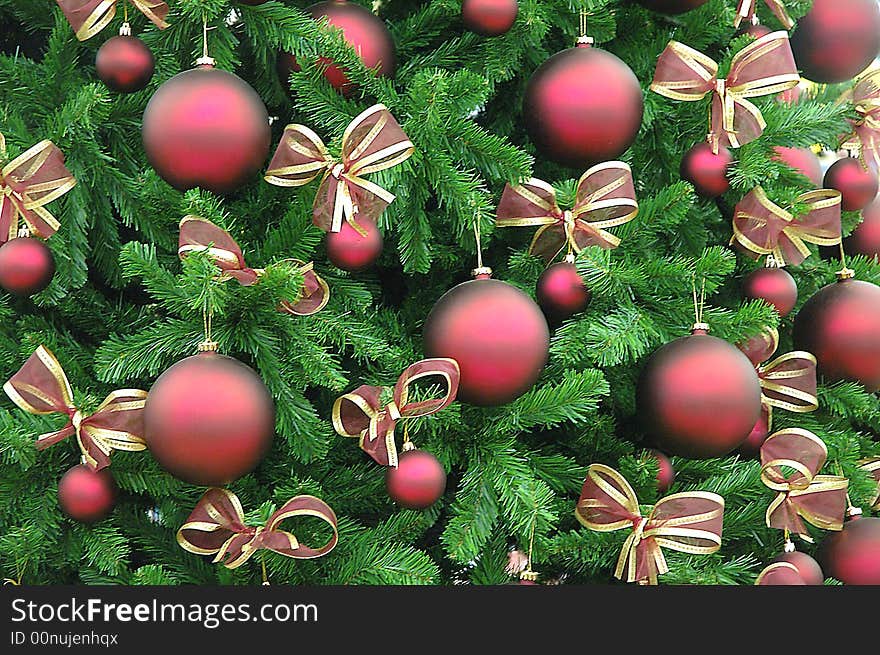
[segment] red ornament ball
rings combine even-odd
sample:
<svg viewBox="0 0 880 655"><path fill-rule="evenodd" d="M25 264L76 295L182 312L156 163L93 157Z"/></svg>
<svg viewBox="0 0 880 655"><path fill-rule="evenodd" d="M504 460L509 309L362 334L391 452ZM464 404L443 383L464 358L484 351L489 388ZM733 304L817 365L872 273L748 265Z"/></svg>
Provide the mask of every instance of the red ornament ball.
<svg viewBox="0 0 880 655"><path fill-rule="evenodd" d="M805 303L795 318L793 328L793 339L795 348L813 353L817 359L819 372L830 381L851 380L859 382L872 392L880 388L880 288L868 282L845 278L822 288Z"/></svg>
<svg viewBox="0 0 880 655"><path fill-rule="evenodd" d="M116 484L108 468L96 471L84 464L80 464L67 471L61 479L58 486L58 497L59 505L64 513L70 518L85 523L93 523L106 517L112 510L115 504L116 496Z"/></svg>
<svg viewBox="0 0 880 655"><path fill-rule="evenodd" d="M697 8L704 4L709 0L638 0L639 4L645 7L661 13L670 14L679 14L687 12Z"/></svg>
<svg viewBox="0 0 880 655"><path fill-rule="evenodd" d="M880 255L880 195L862 211L863 220L848 237L843 240L844 248L846 253L852 255L863 255L867 257L877 259Z"/></svg>
<svg viewBox="0 0 880 655"><path fill-rule="evenodd" d="M232 358L212 352L204 352L180 361L164 372L155 382L149 392L144 411L145 438L149 449L159 464L177 478L192 484L214 486L223 486L252 471L269 451L274 433L275 412L272 397L262 381L251 368Z"/></svg>
<svg viewBox="0 0 880 655"><path fill-rule="evenodd" d="M424 509L434 504L444 494L446 483L446 474L441 464L431 453L421 450L410 450L404 452L398 457L398 467L388 467L386 471L386 486L387 492L392 499L400 505L409 509Z"/></svg>
<svg viewBox="0 0 880 655"><path fill-rule="evenodd" d="M862 517L847 521L842 531L833 533L827 537L823 546L823 566L830 576L848 585L880 585L880 518Z"/></svg>
<svg viewBox="0 0 880 655"><path fill-rule="evenodd" d="M423 332L424 348L426 357L448 357L457 360L461 372L458 399L471 404L484 406L505 404L519 397L534 385L547 362L549 345L549 327L539 307L524 293L512 285L494 279L476 279L459 284L441 297L426 319Z"/></svg>
<svg viewBox="0 0 880 655"><path fill-rule="evenodd" d="M822 186L823 180L823 176L821 164L817 156L808 148L793 148L778 146L774 147L775 154L773 160L783 163L809 180L816 187Z"/></svg>
<svg viewBox="0 0 880 655"><path fill-rule="evenodd" d="M764 25L759 23L749 23L746 27L740 30L737 34L738 37L743 34L747 34L751 36L756 40L771 33L771 29Z"/></svg>
<svg viewBox="0 0 880 655"><path fill-rule="evenodd" d="M518 13L518 0L463 0L461 10L463 23L468 30L484 36L497 36L505 33L511 28L515 21Z"/></svg>
<svg viewBox="0 0 880 655"><path fill-rule="evenodd" d="M698 195L707 198L715 198L724 194L730 189L728 175L734 159L727 148L720 148L717 154L713 153L710 144L703 142L695 145L684 155L680 167L680 174L683 179L693 184Z"/></svg>
<svg viewBox="0 0 880 655"><path fill-rule="evenodd" d="M104 43L97 52L95 65L98 76L111 90L121 93L129 93L141 90L147 86L154 72L154 58L152 52L139 38L128 35L120 35L111 38Z"/></svg>
<svg viewBox="0 0 880 655"><path fill-rule="evenodd" d="M764 572L757 584L760 586L803 586L807 584L795 566L778 566Z"/></svg>
<svg viewBox="0 0 880 655"><path fill-rule="evenodd" d="M656 450L651 450L650 452L657 462L658 467L658 471L656 479L658 492L662 494L667 492L674 482L675 474L671 461L666 455Z"/></svg>
<svg viewBox="0 0 880 655"><path fill-rule="evenodd" d="M160 177L180 191L198 187L220 194L233 192L257 174L263 165L268 154L271 136L267 111L261 99L250 86L234 74L208 66L202 66L176 75L160 86L147 105L143 117L142 137L147 158Z"/></svg>
<svg viewBox="0 0 880 655"><path fill-rule="evenodd" d="M0 247L0 286L11 294L24 297L33 295L47 288L55 274L55 264L51 251L45 243L40 239L32 237L18 237L8 241Z"/></svg>
<svg viewBox="0 0 880 655"><path fill-rule="evenodd" d="M328 232L326 239L326 250L329 261L339 268L351 272L363 270L373 265L382 252L383 240L381 233L374 222L365 218L355 218L356 223L366 232L365 236L360 233L347 221L343 221L342 226L339 232Z"/></svg>
<svg viewBox="0 0 880 655"><path fill-rule="evenodd" d="M796 567L800 576L806 585L824 585L824 575L818 562L812 557L803 552L795 551L780 554L774 561L777 562L788 562Z"/></svg>
<svg viewBox="0 0 880 655"><path fill-rule="evenodd" d="M776 267L763 267L755 270L748 274L744 280L742 288L744 296L749 299L759 299L774 307L782 318L786 316L792 311L797 301L798 291L795 280L785 269Z"/></svg>
<svg viewBox="0 0 880 655"><path fill-rule="evenodd" d="M663 346L652 355L643 368L637 385L636 402L639 417L657 447L668 454L695 459L726 456L745 441L761 413L761 389L755 368L742 352L724 340L711 336L696 328L692 335L682 337Z"/></svg>
<svg viewBox="0 0 880 655"><path fill-rule="evenodd" d="M537 282L536 293L538 303L547 315L555 319L562 319L567 318L586 309L591 299L591 292L585 285L574 264L567 262L559 262L550 266L542 273Z"/></svg>
<svg viewBox="0 0 880 655"><path fill-rule="evenodd" d="M761 447L768 437L769 433L768 417L763 411L745 441L738 447L738 452L745 457L755 457L759 455Z"/></svg>
<svg viewBox="0 0 880 655"><path fill-rule="evenodd" d="M880 189L877 173L864 165L861 161L855 158L847 157L839 160L830 166L825 175L824 182L824 187L838 190L842 195L842 209L846 211L860 211L870 204L877 196Z"/></svg>
<svg viewBox="0 0 880 655"><path fill-rule="evenodd" d="M643 115L643 98L638 79L623 61L606 51L583 44L556 54L539 67L528 82L523 103L523 119L529 136L542 156L562 164L582 170L593 164L618 158L635 141Z"/></svg>

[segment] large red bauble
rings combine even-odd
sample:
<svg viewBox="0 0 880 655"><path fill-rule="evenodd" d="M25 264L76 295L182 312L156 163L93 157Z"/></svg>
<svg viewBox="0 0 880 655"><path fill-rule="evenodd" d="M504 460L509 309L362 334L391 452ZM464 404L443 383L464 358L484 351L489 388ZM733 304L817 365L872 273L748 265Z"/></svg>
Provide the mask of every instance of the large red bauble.
<svg viewBox="0 0 880 655"><path fill-rule="evenodd" d="M636 0L643 6L658 12L669 14L678 14L690 11L699 7L706 3L709 0Z"/></svg>
<svg viewBox="0 0 880 655"><path fill-rule="evenodd" d="M794 279L784 268L772 267L763 267L755 270L748 274L742 284L743 295L749 299L759 299L775 307L781 318L787 316L795 306L798 296L798 289Z"/></svg>
<svg viewBox="0 0 880 655"><path fill-rule="evenodd" d="M670 454L695 459L702 459L727 455L745 441L761 413L761 389L755 368L745 355L734 346L701 330L695 330L692 335L682 337L663 346L650 357L641 372L637 387L636 400L638 416L659 449Z"/></svg>
<svg viewBox="0 0 880 655"><path fill-rule="evenodd" d="M181 480L198 485L222 486L252 471L267 453L273 437L275 412L272 397L262 381L251 368L234 359L212 352L204 352L180 361L164 372L155 382L149 392L144 409L145 438L149 449L162 467Z"/></svg>
<svg viewBox="0 0 880 655"><path fill-rule="evenodd" d="M841 208L846 211L859 211L863 209L875 199L880 189L877 173L864 165L861 161L855 158L847 157L837 161L828 168L824 178L824 187L839 190L842 196Z"/></svg>
<svg viewBox="0 0 880 655"><path fill-rule="evenodd" d="M823 180L823 176L821 164L817 156L808 148L793 148L778 146L774 147L775 154L773 160L783 163L808 179L816 187L821 187Z"/></svg>
<svg viewBox="0 0 880 655"><path fill-rule="evenodd" d="M651 454L656 460L658 467L658 472L656 478L658 492L662 494L667 492L674 482L675 476L675 471L669 458L664 454L656 450L651 450Z"/></svg>
<svg viewBox="0 0 880 655"><path fill-rule="evenodd" d="M116 498L116 484L108 468L96 471L84 464L80 464L68 470L58 483L58 501L63 512L72 519L85 523L93 523L107 516L114 507Z"/></svg>
<svg viewBox="0 0 880 655"><path fill-rule="evenodd" d="M461 10L463 23L468 30L484 36L497 36L505 33L511 28L515 21L518 13L518 0L463 0Z"/></svg>
<svg viewBox="0 0 880 655"><path fill-rule="evenodd" d="M867 257L877 259L880 255L880 195L862 211L863 220L849 236L845 238L843 244L846 253L852 255L863 255Z"/></svg>
<svg viewBox="0 0 880 655"><path fill-rule="evenodd" d="M160 86L147 105L143 117L142 138L148 160L160 177L177 189L182 190L198 187L218 193L231 193L256 175L263 165L268 154L271 136L267 111L261 99L250 86L234 74L208 66L201 66L178 74Z"/></svg>
<svg viewBox="0 0 880 655"><path fill-rule="evenodd" d="M815 0L809 13L800 19L791 38L791 44L795 59L804 77L818 83L837 83L849 80L865 69L880 52L880 8L875 0Z"/></svg>
<svg viewBox="0 0 880 655"><path fill-rule="evenodd" d="M529 81L523 101L523 118L527 132L540 153L551 160L582 170L593 164L618 158L634 141L638 133L643 114L643 98L638 79L624 62L612 54L585 44L555 54L538 68Z"/></svg>
<svg viewBox="0 0 880 655"><path fill-rule="evenodd" d="M52 280L55 270L55 263L50 249L42 240L32 237L18 237L8 241L0 247L0 287L12 294L19 296L29 296L45 289Z"/></svg>
<svg viewBox="0 0 880 655"><path fill-rule="evenodd" d="M815 586L824 584L824 575L818 562L812 557L800 551L792 551L780 555L773 561L778 562L788 562L796 567L805 584Z"/></svg>
<svg viewBox="0 0 880 655"><path fill-rule="evenodd" d="M868 282L851 279L842 279L821 289L805 303L795 318L793 328L793 340L795 348L813 353L817 359L819 373L830 381L851 380L861 382L870 392L880 388L880 288Z"/></svg>
<svg viewBox="0 0 880 655"><path fill-rule="evenodd" d="M710 144L703 142L695 145L684 155L680 167L680 174L683 179L693 184L698 195L708 198L715 198L724 194L730 189L728 174L733 163L733 158L728 148L720 148L717 154L713 153Z"/></svg>
<svg viewBox="0 0 880 655"><path fill-rule="evenodd" d="M327 233L326 242L326 248L328 259L337 267L350 272L360 271L369 267L376 261L382 252L383 240L381 233L374 222L365 218L356 218L356 223L368 234L362 235L346 221L343 221L340 231Z"/></svg>
<svg viewBox="0 0 880 655"><path fill-rule="evenodd" d="M461 374L457 399L475 405L501 405L516 399L534 385L547 361L549 345L549 329L541 310L526 294L509 284L494 279L476 279L459 284L441 297L426 319L423 332L424 350L427 357L450 357L458 362Z"/></svg>
<svg viewBox="0 0 880 655"><path fill-rule="evenodd" d="M154 70L154 58L152 52L139 38L128 35L120 35L111 38L104 43L97 52L95 65L98 76L111 90L122 93L129 93L141 90L146 87L152 77Z"/></svg>
<svg viewBox="0 0 880 655"><path fill-rule="evenodd" d="M880 518L863 517L847 521L842 531L830 534L823 544L823 566L830 576L848 585L880 585Z"/></svg>
<svg viewBox="0 0 880 655"><path fill-rule="evenodd" d="M745 457L754 457L759 455L761 447L768 437L769 433L768 416L762 412L755 425L744 442L738 447L738 452Z"/></svg>
<svg viewBox="0 0 880 655"><path fill-rule="evenodd" d="M386 471L386 488L389 495L393 500L402 506L411 509L423 509L431 506L444 494L446 482L446 474L441 464L431 453L421 450L404 451L399 457L397 467L388 467Z"/></svg>
<svg viewBox="0 0 880 655"><path fill-rule="evenodd" d="M591 292L585 285L574 264L567 262L559 262L550 266L542 273L537 282L536 289L536 295L538 303L547 315L555 319L564 319L582 311L588 306L591 298Z"/></svg>

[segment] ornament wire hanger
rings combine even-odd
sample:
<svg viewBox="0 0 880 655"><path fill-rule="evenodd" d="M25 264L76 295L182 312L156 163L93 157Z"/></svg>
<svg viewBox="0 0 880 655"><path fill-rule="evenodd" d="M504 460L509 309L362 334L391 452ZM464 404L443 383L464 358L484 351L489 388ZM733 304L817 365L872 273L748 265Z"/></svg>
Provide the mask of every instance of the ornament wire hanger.
<svg viewBox="0 0 880 655"><path fill-rule="evenodd" d="M587 9L581 9L579 13L579 30L580 34L577 40L578 47L591 47L594 43L594 39L587 35L588 22L587 19Z"/></svg>
<svg viewBox="0 0 880 655"><path fill-rule="evenodd" d="M214 66L216 62L208 53L208 43L207 34L209 29L215 29L208 27L206 14L203 12L202 19L203 17L203 49L202 56L196 60L196 64L200 66L204 65L207 66Z"/></svg>
<svg viewBox="0 0 880 655"><path fill-rule="evenodd" d="M474 214L473 227L476 243L476 249L477 267L472 270L470 274L479 279L486 279L492 275L492 270L489 266L484 266L482 255L481 234L479 215L479 211Z"/></svg>
<svg viewBox="0 0 880 655"><path fill-rule="evenodd" d="M692 288L695 317L695 321L692 330L709 332L709 325L704 320L705 296L705 276L702 280L700 294L698 299L696 287L696 272L692 277Z"/></svg>

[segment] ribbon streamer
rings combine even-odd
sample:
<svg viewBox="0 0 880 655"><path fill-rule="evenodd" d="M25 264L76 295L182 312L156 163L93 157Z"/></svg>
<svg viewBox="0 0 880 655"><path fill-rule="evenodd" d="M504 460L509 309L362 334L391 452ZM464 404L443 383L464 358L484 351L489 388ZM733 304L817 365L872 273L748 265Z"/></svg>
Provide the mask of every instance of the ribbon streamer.
<svg viewBox="0 0 880 655"><path fill-rule="evenodd" d="M841 101L850 100L861 117L855 121L851 121L853 132L840 147L853 151L858 151L864 164L871 167L876 171L880 171L880 69L861 78L850 91L846 92L840 99Z"/></svg>
<svg viewBox="0 0 880 655"><path fill-rule="evenodd" d="M359 438L360 447L381 465L396 467L398 463L398 455L394 437L395 426L399 420L423 417L437 412L450 405L455 399L460 379L459 364L452 358L433 358L419 361L407 367L396 382L391 401L382 407L381 398L383 387L367 385L362 385L352 392L342 395L335 401L332 412L333 425L339 435ZM435 376L444 379L445 389L442 396L416 402L409 402L410 385L418 379Z"/></svg>
<svg viewBox="0 0 880 655"><path fill-rule="evenodd" d="M713 95L710 113L710 141L716 154L720 146L737 148L758 138L766 126L762 113L748 98L776 94L796 86L800 80L786 31L777 31L760 38L744 48L733 57L728 78L717 78L718 64L702 53L679 42L671 41L659 57L651 90L671 99L686 101L700 101L709 93Z"/></svg>
<svg viewBox="0 0 880 655"><path fill-rule="evenodd" d="M734 26L738 28L743 20L752 23L756 15L756 10L757 0L739 0L736 14L734 22ZM782 0L764 0L766 4L786 30L790 30L795 24L793 20L788 14Z"/></svg>
<svg viewBox="0 0 880 655"><path fill-rule="evenodd" d="M271 184L286 187L297 187L307 184L323 173L313 205L313 223L324 231L337 232L341 229L343 219L363 235L363 230L355 221L356 216L363 216L375 222L384 210L396 197L388 191L362 176L387 169L406 161L414 151L414 146L395 119L384 105L378 104L369 108L353 119L343 134L340 160L330 154L319 136L307 127L297 124L287 125L264 178Z"/></svg>
<svg viewBox="0 0 880 655"><path fill-rule="evenodd" d="M651 584L657 584L658 576L669 571L662 548L693 554L710 554L720 550L724 507L724 498L711 492L689 492L673 494L662 499L653 507L647 517L642 516L634 490L620 473L605 465L591 464L574 514L580 523L595 531L608 532L623 529L631 530L624 543L614 573L615 577L630 582L647 580Z"/></svg>
<svg viewBox="0 0 880 655"><path fill-rule="evenodd" d="M870 504L872 509L880 511L880 457L874 457L860 463L860 468L870 474L878 484L876 492Z"/></svg>
<svg viewBox="0 0 880 655"><path fill-rule="evenodd" d="M765 518L767 526L796 534L806 541L812 541L802 519L819 528L827 530L841 530L847 505L848 480L841 476L817 475L827 460L827 449L823 441L810 431L798 428L788 428L770 435L761 447L761 479L768 488L779 492L767 509ZM782 467L793 470L788 475Z"/></svg>
<svg viewBox="0 0 880 655"><path fill-rule="evenodd" d="M299 559L312 559L321 557L332 551L338 540L336 513L323 501L311 495L301 495L292 498L270 516L264 527L247 526L244 522L244 514L239 498L229 490L211 487L200 499L185 523L179 529L176 536L178 544L187 551L201 555L215 555L213 562L222 562L228 569L234 569L245 563L257 550L264 548L288 557ZM277 529L286 518L312 516L322 520L331 526L333 534L329 541L318 549L302 543L290 532Z"/></svg>
<svg viewBox="0 0 880 655"><path fill-rule="evenodd" d="M617 247L621 240L606 230L627 223L637 216L638 210L631 170L625 162L613 161L599 164L586 171L578 181L574 208L564 211L558 206L554 188L544 181L533 178L521 185L506 185L496 212L496 224L500 227L540 226L529 247L529 252L551 261L565 248L576 253L589 246L598 246L608 249Z"/></svg>
<svg viewBox="0 0 880 655"><path fill-rule="evenodd" d="M68 423L59 430L41 435L36 442L36 449L43 450L75 434L85 462L94 470L101 470L109 465L112 450L142 451L147 447L143 437L143 410L147 392L136 389L122 389L111 392L93 414L85 415L75 406L70 385L61 365L49 349L41 345L29 358L17 373L4 384L4 391L17 406L29 413L39 415L59 413L68 415Z"/></svg>
<svg viewBox="0 0 880 655"><path fill-rule="evenodd" d="M118 0L55 0L58 4L75 33L78 40L85 41L101 31L115 17ZM141 12L160 29L166 29L169 25L164 20L170 10L165 1L157 0L129 0L133 6Z"/></svg>

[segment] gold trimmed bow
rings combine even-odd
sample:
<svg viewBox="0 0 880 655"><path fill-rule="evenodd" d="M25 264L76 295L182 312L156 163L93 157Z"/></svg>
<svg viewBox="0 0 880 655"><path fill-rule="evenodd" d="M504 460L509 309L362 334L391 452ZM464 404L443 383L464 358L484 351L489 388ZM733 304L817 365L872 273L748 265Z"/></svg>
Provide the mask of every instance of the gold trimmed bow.
<svg viewBox="0 0 880 655"><path fill-rule="evenodd" d="M228 569L234 569L245 563L257 550L264 548L288 557L299 559L312 559L324 556L334 549L338 540L336 513L323 501L311 495L301 495L292 498L270 516L264 527L251 527L244 524L244 514L239 498L229 490L218 488L211 488L206 491L176 535L177 542L184 550L201 555L215 555L213 562L222 562ZM319 548L313 548L302 543L290 532L278 529L279 525L288 518L310 516L321 519L332 528L333 534L329 541Z"/></svg>
<svg viewBox="0 0 880 655"><path fill-rule="evenodd" d="M78 40L85 41L101 31L115 17L118 0L55 0L58 4L75 33ZM161 29L166 29L169 25L164 20L170 10L165 1L157 0L129 0L135 8L145 15L148 19Z"/></svg>
<svg viewBox="0 0 880 655"><path fill-rule="evenodd" d="M873 510L880 510L880 457L874 457L860 462L860 468L868 473L878 483L876 491L874 496L870 503Z"/></svg>
<svg viewBox="0 0 880 655"><path fill-rule="evenodd" d="M734 26L738 28L743 21L752 22L756 14L756 10L757 0L739 0L736 15L734 21ZM783 26L786 30L790 30L794 25L794 21L788 14L782 0L763 0L770 10Z"/></svg>
<svg viewBox="0 0 880 655"><path fill-rule="evenodd" d="M394 437L395 426L399 420L417 418L438 412L448 406L455 400L460 378L459 364L452 358L430 358L415 363L406 368L394 386L392 400L383 407L381 400L383 387L362 385L352 392L342 395L335 401L332 412L333 425L339 435L359 438L360 447L381 465L396 467L398 463L398 455ZM410 385L418 379L434 376L444 379L445 390L442 396L416 402L409 402Z"/></svg>
<svg viewBox="0 0 880 655"><path fill-rule="evenodd" d="M610 228L625 224L637 216L638 210L631 170L625 162L613 161L592 166L578 181L574 208L564 211L558 206L554 188L544 181L533 178L522 184L505 186L496 214L496 224L500 227L540 226L529 247L529 252L551 261L565 248L576 253L586 247L595 245L608 249L617 247L621 240L609 232Z"/></svg>
<svg viewBox="0 0 880 655"><path fill-rule="evenodd" d="M143 437L143 410L147 392L136 389L121 389L112 392L91 415L85 415L75 406L70 385L61 365L49 349L41 345L29 358L17 373L4 384L4 391L17 406L29 413L39 415L59 413L68 415L68 423L59 430L41 435L36 442L36 449L43 450L75 434L85 462L95 471L108 467L112 450L142 451L147 447Z"/></svg>
<svg viewBox="0 0 880 655"><path fill-rule="evenodd" d="M852 134L847 137L841 147L853 151L858 151L862 160L867 167L872 167L875 171L880 170L880 69L860 78L851 90L842 95L840 101L851 101L860 116L856 121L851 122L853 129Z"/></svg>
<svg viewBox="0 0 880 655"><path fill-rule="evenodd" d="M603 464L591 464L575 511L576 519L586 527L599 532L607 532L623 529L631 530L624 543L614 573L616 578L631 582L647 580L651 584L657 584L658 576L669 571L662 548L666 548L691 554L711 554L721 549L724 500L720 495L709 492L689 492L672 494L660 500L651 510L647 517L642 516L634 490L619 472Z"/></svg>
<svg viewBox="0 0 880 655"><path fill-rule="evenodd" d="M384 209L396 198L389 191L362 176L393 167L407 160L414 151L414 146L395 119L384 105L378 104L369 108L353 119L343 134L340 160L331 155L322 141L312 130L302 125L294 124L287 126L264 178L271 184L286 187L297 187L307 184L323 173L313 205L313 223L324 231L337 232L341 229L343 219L361 234L366 234L354 219L358 216L364 216L375 222Z"/></svg>

